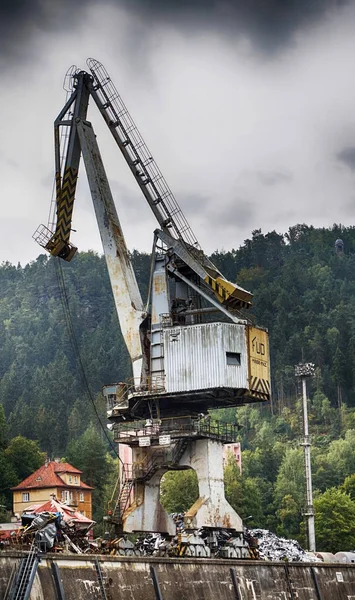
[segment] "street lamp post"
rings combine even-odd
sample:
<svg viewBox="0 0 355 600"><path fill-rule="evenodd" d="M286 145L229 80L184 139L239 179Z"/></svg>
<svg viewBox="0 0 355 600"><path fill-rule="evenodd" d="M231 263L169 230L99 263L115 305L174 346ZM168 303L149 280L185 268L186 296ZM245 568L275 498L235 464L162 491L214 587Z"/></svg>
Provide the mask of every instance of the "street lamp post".
<svg viewBox="0 0 355 600"><path fill-rule="evenodd" d="M312 363L304 363L296 366L295 369L295 375L301 379L302 385L303 415L304 439L302 444L304 448L305 473L306 483L306 508L304 514L307 520L308 542L309 551L316 552L315 532L314 509L313 505L312 482L311 463L310 448L311 444L310 441L308 423L307 392L307 378L312 377L315 371L315 365Z"/></svg>

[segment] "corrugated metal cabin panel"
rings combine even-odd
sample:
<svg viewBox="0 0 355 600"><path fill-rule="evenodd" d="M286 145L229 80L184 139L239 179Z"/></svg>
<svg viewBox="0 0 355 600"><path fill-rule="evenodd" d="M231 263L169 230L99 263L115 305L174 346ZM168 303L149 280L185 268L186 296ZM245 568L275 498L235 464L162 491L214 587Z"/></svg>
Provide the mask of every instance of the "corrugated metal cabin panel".
<svg viewBox="0 0 355 600"><path fill-rule="evenodd" d="M224 323L222 325L223 336L222 343L222 349L224 353L223 368L224 366L224 380L228 383L223 387L242 389L248 389L249 369L248 355L247 332L245 325L230 324ZM226 353L231 352L240 353L241 362L239 367L227 364Z"/></svg>
<svg viewBox="0 0 355 600"><path fill-rule="evenodd" d="M166 392L172 392L187 391L226 387L234 389L248 389L248 369L246 331L244 325L224 323L206 323L206 324L167 328L163 332L163 337L165 362ZM240 366L228 365L226 355L227 351L240 354L241 360Z"/></svg>

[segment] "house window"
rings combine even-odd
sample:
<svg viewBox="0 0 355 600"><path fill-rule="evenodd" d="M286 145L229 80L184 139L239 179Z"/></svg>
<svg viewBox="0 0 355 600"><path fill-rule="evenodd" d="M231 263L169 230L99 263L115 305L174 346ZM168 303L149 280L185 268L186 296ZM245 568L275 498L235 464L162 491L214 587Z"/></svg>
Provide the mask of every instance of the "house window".
<svg viewBox="0 0 355 600"><path fill-rule="evenodd" d="M74 482L76 485L77 481L77 476L74 476Z"/></svg>
<svg viewBox="0 0 355 600"><path fill-rule="evenodd" d="M84 502L84 493L80 493L80 502Z"/></svg>
<svg viewBox="0 0 355 600"><path fill-rule="evenodd" d="M72 476L69 476L69 483L72 483Z"/></svg>
<svg viewBox="0 0 355 600"><path fill-rule="evenodd" d="M66 490L62 492L62 501L64 502L68 502L69 500L69 492Z"/></svg>
<svg viewBox="0 0 355 600"><path fill-rule="evenodd" d="M70 492L69 495L70 502L74 501L73 500L73 492Z"/></svg>
<svg viewBox="0 0 355 600"><path fill-rule="evenodd" d="M230 352L226 352L227 365L233 365L240 366L241 364L241 357L240 353Z"/></svg>
<svg viewBox="0 0 355 600"><path fill-rule="evenodd" d="M29 502L30 498L30 494L28 493L22 493L22 502Z"/></svg>

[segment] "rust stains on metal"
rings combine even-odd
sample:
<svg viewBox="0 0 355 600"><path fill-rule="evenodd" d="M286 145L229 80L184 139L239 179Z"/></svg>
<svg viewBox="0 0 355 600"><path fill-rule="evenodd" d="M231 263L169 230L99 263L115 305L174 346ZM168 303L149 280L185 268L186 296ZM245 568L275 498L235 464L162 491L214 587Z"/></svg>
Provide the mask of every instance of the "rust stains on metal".
<svg viewBox="0 0 355 600"><path fill-rule="evenodd" d="M223 527L227 528L231 528L231 523L230 516L229 514L225 514L224 516L223 514L222 523Z"/></svg>
<svg viewBox="0 0 355 600"><path fill-rule="evenodd" d="M159 295L166 292L166 278L164 273L160 274L156 274L155 273L153 285L154 283L154 292Z"/></svg>

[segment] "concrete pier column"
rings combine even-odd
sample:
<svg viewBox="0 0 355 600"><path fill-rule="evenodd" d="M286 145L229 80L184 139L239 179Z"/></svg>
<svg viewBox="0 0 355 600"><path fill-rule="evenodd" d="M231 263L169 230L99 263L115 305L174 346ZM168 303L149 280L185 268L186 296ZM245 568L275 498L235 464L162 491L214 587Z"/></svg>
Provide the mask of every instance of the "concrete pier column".
<svg viewBox="0 0 355 600"><path fill-rule="evenodd" d="M180 466L188 466L195 470L198 479L199 491L199 498L188 511L185 515L185 528L218 527L232 528L237 531L241 532L243 528L241 519L225 498L224 486L223 463L223 443L209 439L201 439L190 442L180 461Z"/></svg>
<svg viewBox="0 0 355 600"><path fill-rule="evenodd" d="M134 503L125 511L123 528L125 532L141 531L167 533L170 535L175 535L176 527L173 520L164 509L159 500L160 484L161 477L166 471L166 469L162 469L155 474L148 482L137 484L137 489Z"/></svg>
<svg viewBox="0 0 355 600"><path fill-rule="evenodd" d="M135 531L157 532L175 535L176 526L173 520L168 514L160 503L160 482L163 475L169 468L162 463L166 462L165 451L163 447L162 449L151 447L134 447L132 450L132 465L134 477L138 479L134 489L133 502L125 511L123 517L123 531L129 533ZM156 468L153 464L162 464L161 468ZM140 480L145 474L148 478L145 480Z"/></svg>

